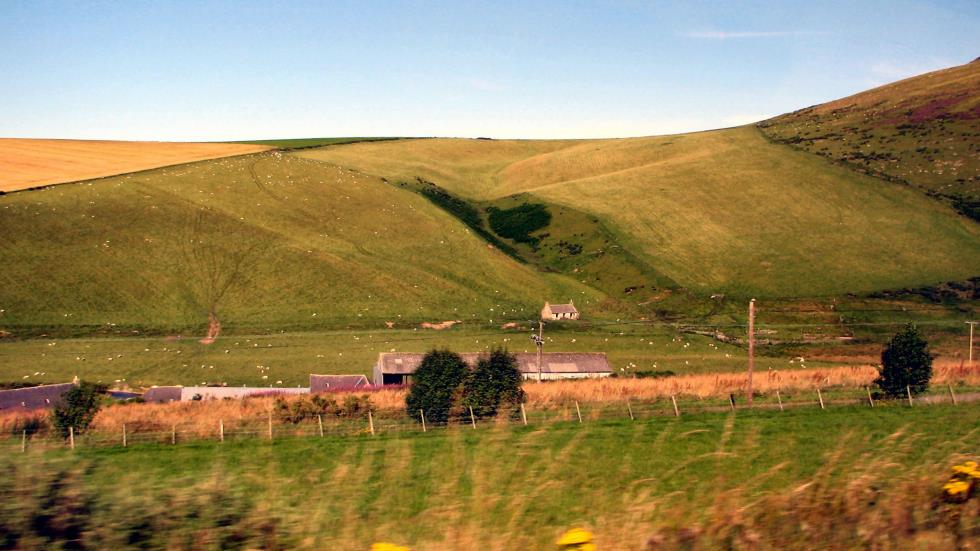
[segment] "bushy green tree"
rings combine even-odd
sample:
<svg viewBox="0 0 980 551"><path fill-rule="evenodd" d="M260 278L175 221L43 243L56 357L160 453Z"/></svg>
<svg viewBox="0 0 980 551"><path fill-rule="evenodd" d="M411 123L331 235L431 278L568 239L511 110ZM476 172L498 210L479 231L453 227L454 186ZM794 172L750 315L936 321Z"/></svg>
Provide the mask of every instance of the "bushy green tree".
<svg viewBox="0 0 980 551"><path fill-rule="evenodd" d="M887 395L893 397L900 397L906 394L906 387L913 394L918 394L927 390L932 374L932 358L928 349L928 344L919 331L913 324L909 324L893 337L882 353L879 371L879 376L874 383Z"/></svg>
<svg viewBox="0 0 980 551"><path fill-rule="evenodd" d="M85 382L81 382L65 394L62 404L54 408L52 416L55 427L65 439L69 434L69 427L73 427L76 434L80 434L88 428L101 406L101 397L106 391L106 385Z"/></svg>
<svg viewBox="0 0 980 551"><path fill-rule="evenodd" d="M467 375L467 365L457 353L445 350L433 350L426 354L414 375L406 401L406 409L408 414L416 419L420 419L420 410L424 410L427 422L444 422L448 420L453 409L458 403L461 393L461 387Z"/></svg>
<svg viewBox="0 0 980 551"><path fill-rule="evenodd" d="M522 378L516 357L503 349L494 349L488 356L479 358L476 366L468 375L464 385L464 405L473 408L475 415L479 417L495 417L501 407L517 407L524 399L524 392L522 388Z"/></svg>

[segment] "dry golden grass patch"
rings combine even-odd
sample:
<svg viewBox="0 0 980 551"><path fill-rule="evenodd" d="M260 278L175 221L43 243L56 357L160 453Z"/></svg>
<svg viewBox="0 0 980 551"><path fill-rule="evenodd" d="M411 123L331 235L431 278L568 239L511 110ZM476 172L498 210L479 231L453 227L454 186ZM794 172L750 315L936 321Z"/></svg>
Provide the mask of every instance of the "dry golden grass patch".
<svg viewBox="0 0 980 551"><path fill-rule="evenodd" d="M239 144L205 143L134 142L126 141L30 139L0 138L0 191L9 192L49 185L91 179L197 161L259 152L271 149L267 146Z"/></svg>

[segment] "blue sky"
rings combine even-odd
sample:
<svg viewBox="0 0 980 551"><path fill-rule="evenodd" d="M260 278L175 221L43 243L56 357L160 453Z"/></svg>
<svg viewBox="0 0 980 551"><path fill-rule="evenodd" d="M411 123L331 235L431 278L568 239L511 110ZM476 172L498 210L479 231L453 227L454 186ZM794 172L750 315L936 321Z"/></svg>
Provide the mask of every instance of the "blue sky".
<svg viewBox="0 0 980 551"><path fill-rule="evenodd" d="M326 136L615 137L683 132L742 124L842 96L921 72L964 63L980 56L980 2L871 2L505 2L301 2L142 2L54 2L0 1L0 136L164 140L208 140Z"/></svg>

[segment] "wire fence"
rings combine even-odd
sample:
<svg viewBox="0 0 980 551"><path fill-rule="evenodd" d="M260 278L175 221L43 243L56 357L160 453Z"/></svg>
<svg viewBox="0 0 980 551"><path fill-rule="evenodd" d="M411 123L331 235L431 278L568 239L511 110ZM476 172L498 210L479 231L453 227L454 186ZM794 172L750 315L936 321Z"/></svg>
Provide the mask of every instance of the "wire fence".
<svg viewBox="0 0 980 551"><path fill-rule="evenodd" d="M869 388L800 390L770 393L754 397L753 404L748 404L744 396L712 397L671 396L666 398L637 400L625 397L620 401L580 402L573 400L533 408L525 404L507 408L481 408L457 407L449 411L369 410L350 415L338 415L334 413L306 413L299 417L270 409L266 415L190 421L164 425L150 421L135 421L110 430L105 427L92 427L86 432L76 432L72 426L64 437L52 428L24 429L8 433L7 444L24 452L30 449L125 447L147 444L175 445L193 442L231 442L245 440L271 440L334 437L373 437L411 433L425 433L455 428L479 429L494 426L541 426L565 423L580 424L610 421L636 421L731 411L785 411L791 409L865 406L869 409L877 407L911 407L942 403L953 404L980 400L980 393L957 394L950 384L945 389L916 396L909 390L905 398L884 400L875 397Z"/></svg>

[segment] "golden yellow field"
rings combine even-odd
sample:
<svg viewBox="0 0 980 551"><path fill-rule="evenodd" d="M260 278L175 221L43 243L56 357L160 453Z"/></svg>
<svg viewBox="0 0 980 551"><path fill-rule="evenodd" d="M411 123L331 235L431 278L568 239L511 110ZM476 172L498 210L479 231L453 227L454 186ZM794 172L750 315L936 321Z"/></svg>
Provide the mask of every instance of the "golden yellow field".
<svg viewBox="0 0 980 551"><path fill-rule="evenodd" d="M190 162L258 152L271 149L267 146L257 145L210 143L187 143L36 139L0 138L0 191L9 192L49 185L90 179Z"/></svg>

